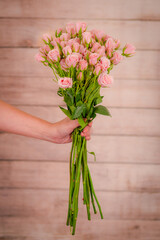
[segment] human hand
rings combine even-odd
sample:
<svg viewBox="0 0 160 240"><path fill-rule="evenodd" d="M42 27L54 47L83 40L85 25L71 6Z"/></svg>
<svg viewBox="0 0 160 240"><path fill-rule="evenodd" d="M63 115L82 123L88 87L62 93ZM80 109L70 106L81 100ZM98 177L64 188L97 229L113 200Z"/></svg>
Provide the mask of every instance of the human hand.
<svg viewBox="0 0 160 240"><path fill-rule="evenodd" d="M71 135L71 134L76 127L80 126L80 125L77 119L75 120L71 120L71 119L67 117L62 120L58 122L57 122L53 125L56 125L56 138L54 138L54 142L57 143L61 144L66 143L72 142ZM90 140L90 136L91 132L92 122L90 122L83 130L81 133L81 136L85 137L86 140Z"/></svg>

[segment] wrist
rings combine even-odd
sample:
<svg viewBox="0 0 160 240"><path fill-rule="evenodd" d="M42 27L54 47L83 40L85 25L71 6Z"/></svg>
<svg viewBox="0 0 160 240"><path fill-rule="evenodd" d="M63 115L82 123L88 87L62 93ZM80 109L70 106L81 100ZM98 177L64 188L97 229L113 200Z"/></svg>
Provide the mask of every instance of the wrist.
<svg viewBox="0 0 160 240"><path fill-rule="evenodd" d="M55 124L55 123L46 122L43 130L41 134L41 139L47 141L52 142L56 142L57 130Z"/></svg>

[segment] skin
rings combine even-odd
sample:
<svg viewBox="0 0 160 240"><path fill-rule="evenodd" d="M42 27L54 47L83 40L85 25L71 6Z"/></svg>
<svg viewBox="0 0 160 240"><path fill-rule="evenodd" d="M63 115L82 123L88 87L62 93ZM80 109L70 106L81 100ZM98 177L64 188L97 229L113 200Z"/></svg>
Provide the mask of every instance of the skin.
<svg viewBox="0 0 160 240"><path fill-rule="evenodd" d="M71 120L67 117L60 121L55 123L51 123L47 121L34 116L29 114L14 107L0 100L0 131L2 131L11 133L39 139L59 144L62 144L72 142L71 135L72 131L79 126L80 126L77 119L75 120ZM80 136L85 136L86 140L90 140L90 138L92 122L90 122L83 130Z"/></svg>

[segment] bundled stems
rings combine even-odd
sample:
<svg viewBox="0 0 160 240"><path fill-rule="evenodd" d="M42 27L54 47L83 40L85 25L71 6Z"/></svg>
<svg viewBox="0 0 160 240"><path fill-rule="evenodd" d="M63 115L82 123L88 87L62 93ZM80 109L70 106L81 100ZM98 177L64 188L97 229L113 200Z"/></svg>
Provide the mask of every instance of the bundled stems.
<svg viewBox="0 0 160 240"><path fill-rule="evenodd" d="M73 236L75 233L76 225L78 213L78 200L80 184L81 174L82 172L83 190L83 204L87 205L86 206L87 212L88 221L89 220L91 219L90 208L90 199L92 204L95 215L97 213L95 205L95 201L96 202L100 213L101 218L103 219L103 216L100 205L96 196L91 177L87 162L87 143L85 137L80 136L80 130L77 128L73 131L72 136L72 146L70 154L70 177L69 196L68 213L66 225L70 225L70 229Z"/></svg>

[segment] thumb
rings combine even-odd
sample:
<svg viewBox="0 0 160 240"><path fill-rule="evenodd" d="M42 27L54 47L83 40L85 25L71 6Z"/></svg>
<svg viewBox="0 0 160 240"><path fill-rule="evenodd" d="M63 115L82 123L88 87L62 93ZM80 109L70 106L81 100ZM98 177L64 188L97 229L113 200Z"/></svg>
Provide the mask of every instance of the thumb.
<svg viewBox="0 0 160 240"><path fill-rule="evenodd" d="M78 120L78 119L74 119L76 120L71 120L71 125L74 130L76 128L81 125L79 123Z"/></svg>
<svg viewBox="0 0 160 240"><path fill-rule="evenodd" d="M65 121L70 130L73 130L79 126L80 126L79 121L78 123L78 119L72 120L68 117L67 118L66 116Z"/></svg>

